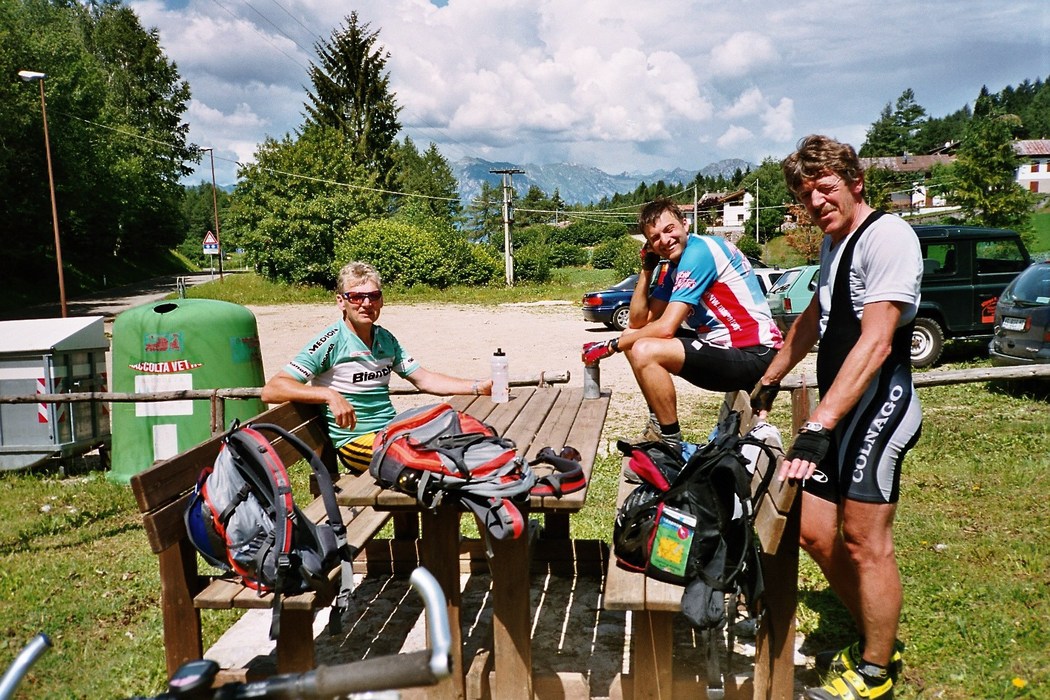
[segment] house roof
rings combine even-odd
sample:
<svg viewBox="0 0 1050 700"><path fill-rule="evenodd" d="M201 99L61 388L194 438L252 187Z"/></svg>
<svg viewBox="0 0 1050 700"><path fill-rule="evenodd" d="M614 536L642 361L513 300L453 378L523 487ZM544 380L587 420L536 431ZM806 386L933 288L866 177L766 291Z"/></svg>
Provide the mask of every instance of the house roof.
<svg viewBox="0 0 1050 700"><path fill-rule="evenodd" d="M904 156L860 158L861 163L865 169L872 168L879 168L896 172L925 172L931 170L935 164L949 164L955 160L955 156L943 154L933 155L913 155L909 154Z"/></svg>
<svg viewBox="0 0 1050 700"><path fill-rule="evenodd" d="M1050 139L1036 139L1032 140L1019 140L1014 143L1014 147L1017 154L1021 156L1050 156Z"/></svg>

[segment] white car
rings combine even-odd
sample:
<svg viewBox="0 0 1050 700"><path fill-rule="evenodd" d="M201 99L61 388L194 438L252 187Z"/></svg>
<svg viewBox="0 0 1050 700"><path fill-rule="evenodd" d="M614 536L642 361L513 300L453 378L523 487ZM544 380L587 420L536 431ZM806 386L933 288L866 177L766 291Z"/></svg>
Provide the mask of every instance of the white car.
<svg viewBox="0 0 1050 700"><path fill-rule="evenodd" d="M776 268L766 268L754 267L753 271L758 278L763 294L768 293L779 277L783 274L784 270Z"/></svg>

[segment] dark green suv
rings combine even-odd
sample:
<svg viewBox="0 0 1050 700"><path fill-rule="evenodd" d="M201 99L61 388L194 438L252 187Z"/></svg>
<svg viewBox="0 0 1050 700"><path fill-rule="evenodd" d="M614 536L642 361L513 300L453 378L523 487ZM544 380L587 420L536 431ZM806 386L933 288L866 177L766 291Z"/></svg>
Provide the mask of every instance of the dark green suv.
<svg viewBox="0 0 1050 700"><path fill-rule="evenodd" d="M920 302L912 338L911 358L914 367L927 367L938 361L946 339L991 339L997 301L1006 286L1030 264L1030 257L1018 233L1008 230L961 226L921 225L914 227L920 242L924 263Z"/></svg>

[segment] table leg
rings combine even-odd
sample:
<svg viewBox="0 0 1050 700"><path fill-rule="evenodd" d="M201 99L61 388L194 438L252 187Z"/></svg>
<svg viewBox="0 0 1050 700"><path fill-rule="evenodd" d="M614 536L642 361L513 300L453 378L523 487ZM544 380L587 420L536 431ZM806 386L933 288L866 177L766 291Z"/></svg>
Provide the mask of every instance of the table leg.
<svg viewBox="0 0 1050 700"><path fill-rule="evenodd" d="M455 507L441 506L433 510L423 510L420 516L422 527L422 554L423 564L441 585L447 600L447 607L451 636L452 675L427 693L428 698L445 698L462 700L466 697L464 677L462 635L460 620L461 594L459 575L459 526L460 514Z"/></svg>
<svg viewBox="0 0 1050 700"><path fill-rule="evenodd" d="M671 698L673 691L673 628L674 612L635 610L632 615L633 624L632 635L632 696L635 700Z"/></svg>
<svg viewBox="0 0 1050 700"><path fill-rule="evenodd" d="M529 562L529 537L524 533L521 537L511 540L492 540L493 558L490 563L492 581L494 666L493 699L517 698L531 700L533 695L531 652L531 616Z"/></svg>
<svg viewBox="0 0 1050 700"><path fill-rule="evenodd" d="M568 540L570 535L569 522L569 515L565 513L548 513L544 515L544 520L543 539L559 539Z"/></svg>

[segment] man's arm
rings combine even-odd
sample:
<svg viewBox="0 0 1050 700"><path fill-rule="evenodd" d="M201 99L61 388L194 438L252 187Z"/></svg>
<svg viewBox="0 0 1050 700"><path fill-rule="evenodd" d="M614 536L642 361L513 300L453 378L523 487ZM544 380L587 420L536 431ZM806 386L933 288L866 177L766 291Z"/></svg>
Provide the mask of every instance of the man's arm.
<svg viewBox="0 0 1050 700"><path fill-rule="evenodd" d="M437 395L473 394L482 395L491 395L492 383L491 379L476 380L453 377L419 367L405 378L422 392Z"/></svg>
<svg viewBox="0 0 1050 700"><path fill-rule="evenodd" d="M356 416L353 407L340 393L329 387L304 384L291 375L282 370L268 380L261 393L261 400L271 404L282 403L287 401L316 404L327 404L338 426L352 428L356 422Z"/></svg>
<svg viewBox="0 0 1050 700"><path fill-rule="evenodd" d="M685 320L692 312L692 306L683 302L660 302L663 306L662 313L643 327L639 328L629 328L622 333L618 340L618 349L622 351L629 350L637 340L644 337L667 338L672 338Z"/></svg>
<svg viewBox="0 0 1050 700"><path fill-rule="evenodd" d="M630 304L629 323L629 328L642 328L651 321L660 317L666 308L667 302L651 298L650 293L652 279L655 269L648 269L643 265L634 288Z"/></svg>
<svg viewBox="0 0 1050 700"><path fill-rule="evenodd" d="M821 424L830 431L855 406L870 383L878 373L892 349L892 340L904 307L904 302L882 301L865 304L861 321L861 336L847 356L831 386L811 415L810 420ZM795 459L789 462L785 459L779 479L804 479L811 476L817 465L803 459Z"/></svg>

